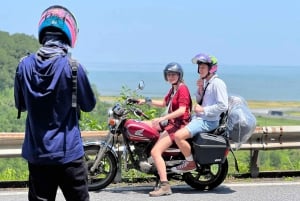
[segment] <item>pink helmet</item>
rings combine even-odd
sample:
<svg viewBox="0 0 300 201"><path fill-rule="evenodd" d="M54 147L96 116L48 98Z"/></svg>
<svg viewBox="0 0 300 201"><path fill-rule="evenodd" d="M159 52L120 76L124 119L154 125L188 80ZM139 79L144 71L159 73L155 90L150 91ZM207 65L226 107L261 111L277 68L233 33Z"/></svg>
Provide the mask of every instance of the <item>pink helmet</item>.
<svg viewBox="0 0 300 201"><path fill-rule="evenodd" d="M211 73L216 73L216 72L218 68L218 61L216 57L212 55L210 55L211 61L212 61L212 65L209 71Z"/></svg>
<svg viewBox="0 0 300 201"><path fill-rule="evenodd" d="M58 32L62 33L64 38L69 46L73 48L75 46L76 38L77 40L78 29L76 20L74 16L69 10L62 6L56 5L55 5L48 8L42 13L41 18L38 25L38 35L39 41L42 45L43 39L44 37L46 32Z"/></svg>

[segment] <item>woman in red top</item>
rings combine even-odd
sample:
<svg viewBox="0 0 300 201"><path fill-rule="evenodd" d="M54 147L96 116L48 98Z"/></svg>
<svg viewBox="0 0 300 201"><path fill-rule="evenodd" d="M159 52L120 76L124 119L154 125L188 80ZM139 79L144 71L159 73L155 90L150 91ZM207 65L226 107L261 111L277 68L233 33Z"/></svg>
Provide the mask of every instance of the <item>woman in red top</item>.
<svg viewBox="0 0 300 201"><path fill-rule="evenodd" d="M173 144L174 138L174 133L179 129L185 126L189 122L190 118L190 114L192 103L188 87L184 84L183 77L183 71L181 66L177 63L173 62L168 64L163 71L165 80L171 84L171 88L168 93L163 100L153 100L149 99L143 100L139 100L141 105L145 102L157 107L166 107L166 113L161 117L153 119L151 122L146 122L156 129L162 133L159 139L156 143L151 151L151 155L153 159L157 169L159 177L160 177L161 187L158 189L149 193L150 196L155 196L168 195L172 193L170 185L168 181L167 176L165 162L162 157L162 153Z"/></svg>

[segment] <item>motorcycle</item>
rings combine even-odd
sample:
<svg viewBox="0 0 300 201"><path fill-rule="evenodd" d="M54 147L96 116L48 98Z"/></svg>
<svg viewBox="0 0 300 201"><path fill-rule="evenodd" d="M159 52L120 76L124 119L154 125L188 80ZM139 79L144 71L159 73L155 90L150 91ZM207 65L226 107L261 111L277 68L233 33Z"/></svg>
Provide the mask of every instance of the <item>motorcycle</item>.
<svg viewBox="0 0 300 201"><path fill-rule="evenodd" d="M117 175L120 174L122 167L126 170L134 169L147 174L151 174L156 176L156 183L154 189L159 187L159 179L155 165L150 154L152 148L160 136L159 132L142 122L142 118L149 119L147 115L138 107L138 100L131 97L127 97L123 104L117 103L108 111L108 122L109 130L104 140L84 142L85 159L88 169L88 186L90 191L100 190L106 187L113 182ZM193 188L200 190L210 190L220 185L226 178L228 171L228 163L227 156L230 150L230 145L228 137L224 135L225 131L224 124L221 123L217 129L209 133L201 133L189 141L197 166L196 170L179 174L172 172L171 168L182 163L185 158L178 148L175 143L162 154L166 164L168 179L174 179L181 180ZM143 90L145 85L143 81L140 81L137 90ZM226 122L226 114L221 120ZM130 114L135 116L137 118L129 118ZM118 137L123 138L120 141Z"/></svg>

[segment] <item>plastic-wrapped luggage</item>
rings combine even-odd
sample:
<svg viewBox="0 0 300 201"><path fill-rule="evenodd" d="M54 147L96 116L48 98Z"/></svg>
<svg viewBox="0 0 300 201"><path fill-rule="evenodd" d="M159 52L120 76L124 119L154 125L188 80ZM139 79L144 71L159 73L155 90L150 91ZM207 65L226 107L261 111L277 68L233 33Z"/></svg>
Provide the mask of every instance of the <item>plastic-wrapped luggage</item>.
<svg viewBox="0 0 300 201"><path fill-rule="evenodd" d="M247 141L250 138L254 131L256 127L256 118L251 112L246 101L242 97L238 96L229 96L229 108L228 113L227 128L226 132L229 137L235 144L236 149L239 149L241 145Z"/></svg>

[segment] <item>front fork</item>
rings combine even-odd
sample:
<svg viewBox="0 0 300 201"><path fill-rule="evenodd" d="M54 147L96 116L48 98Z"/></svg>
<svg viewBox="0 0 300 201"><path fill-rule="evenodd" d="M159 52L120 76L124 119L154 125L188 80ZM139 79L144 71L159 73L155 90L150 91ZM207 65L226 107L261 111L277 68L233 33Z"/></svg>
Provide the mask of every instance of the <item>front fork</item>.
<svg viewBox="0 0 300 201"><path fill-rule="evenodd" d="M109 133L105 141L101 147L100 145L100 149L92 166L90 169L91 172L94 172L98 166L104 155L107 149L111 143L113 139L113 134Z"/></svg>

